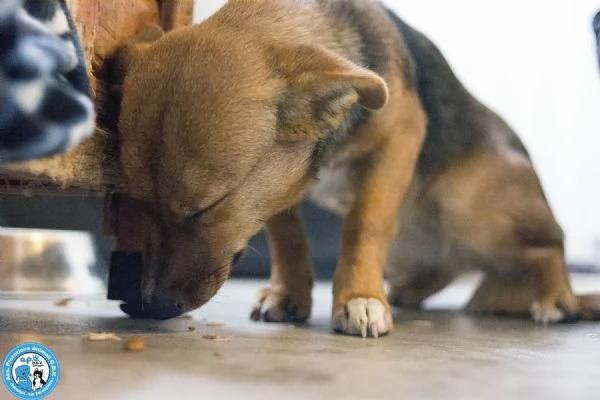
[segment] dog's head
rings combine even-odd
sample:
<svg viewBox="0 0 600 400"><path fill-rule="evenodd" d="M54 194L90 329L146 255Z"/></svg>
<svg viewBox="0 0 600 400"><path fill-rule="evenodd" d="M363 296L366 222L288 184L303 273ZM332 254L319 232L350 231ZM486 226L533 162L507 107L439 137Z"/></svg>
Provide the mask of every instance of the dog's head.
<svg viewBox="0 0 600 400"><path fill-rule="evenodd" d="M30 367L26 365L21 365L15 369L15 374L17 377L18 378L24 379L28 379L31 375Z"/></svg>
<svg viewBox="0 0 600 400"><path fill-rule="evenodd" d="M245 249L250 238L257 233L272 216L298 203L315 174L314 155L320 143L330 134L343 128L352 110L358 107L378 110L387 102L387 87L380 77L324 49L309 45L263 44L258 40L208 22L197 26L181 29L157 38L155 33L141 35L143 40L130 42L121 53L128 59L121 63L127 70L122 92L122 103L119 127L121 163L130 195L144 204L144 272L142 290L147 315L160 319L170 318L202 305L213 296L228 276L230 269Z"/></svg>

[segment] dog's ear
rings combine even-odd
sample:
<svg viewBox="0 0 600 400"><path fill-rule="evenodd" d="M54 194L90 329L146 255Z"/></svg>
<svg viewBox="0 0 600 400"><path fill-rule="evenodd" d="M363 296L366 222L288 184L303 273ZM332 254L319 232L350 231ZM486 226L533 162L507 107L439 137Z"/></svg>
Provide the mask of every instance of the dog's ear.
<svg viewBox="0 0 600 400"><path fill-rule="evenodd" d="M116 51L111 60L111 92L115 95L120 95L122 83L134 60L154 42L162 37L165 32L158 26L154 25L150 25L143 28L121 46Z"/></svg>
<svg viewBox="0 0 600 400"><path fill-rule="evenodd" d="M278 119L280 132L287 140L315 140L344 127L354 110L361 107L371 110L381 109L388 102L388 90L385 81L377 74L353 63L328 50L313 46L296 46L277 49L273 52L276 72L286 80L286 88L278 105Z"/></svg>

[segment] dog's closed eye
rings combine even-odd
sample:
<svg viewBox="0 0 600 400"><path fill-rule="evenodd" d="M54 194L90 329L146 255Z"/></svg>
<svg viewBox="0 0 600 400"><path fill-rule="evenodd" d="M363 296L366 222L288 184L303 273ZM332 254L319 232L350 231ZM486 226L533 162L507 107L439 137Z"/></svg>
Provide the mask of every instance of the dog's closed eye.
<svg viewBox="0 0 600 400"><path fill-rule="evenodd" d="M205 212L205 210L202 210L186 216L185 215L182 219L183 224L188 225L193 223L200 219Z"/></svg>
<svg viewBox="0 0 600 400"><path fill-rule="evenodd" d="M196 211L192 211L185 215L177 217L182 225L190 225L195 223L201 219L201 217L211 211L221 203L228 197L228 193L210 205L205 207L200 210Z"/></svg>

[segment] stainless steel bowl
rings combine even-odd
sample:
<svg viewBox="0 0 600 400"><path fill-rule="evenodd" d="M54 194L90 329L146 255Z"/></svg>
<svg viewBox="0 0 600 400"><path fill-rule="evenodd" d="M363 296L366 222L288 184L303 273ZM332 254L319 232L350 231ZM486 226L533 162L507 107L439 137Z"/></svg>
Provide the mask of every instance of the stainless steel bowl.
<svg viewBox="0 0 600 400"><path fill-rule="evenodd" d="M106 269L97 254L91 234L85 232L71 231L61 231L30 229L18 229L0 228L0 296L17 296L21 297L34 296L64 296L75 297L100 295L106 293L105 284L99 277Z"/></svg>

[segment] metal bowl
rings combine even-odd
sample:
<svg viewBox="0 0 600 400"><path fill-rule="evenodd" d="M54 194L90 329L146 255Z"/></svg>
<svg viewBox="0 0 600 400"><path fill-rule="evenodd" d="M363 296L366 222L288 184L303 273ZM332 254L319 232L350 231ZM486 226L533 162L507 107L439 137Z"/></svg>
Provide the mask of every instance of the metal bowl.
<svg viewBox="0 0 600 400"><path fill-rule="evenodd" d="M36 297L43 296L65 296L74 297L102 295L106 292L104 281L100 278L102 271L106 271L106 267L96 252L92 235L87 232L0 228L0 296Z"/></svg>

